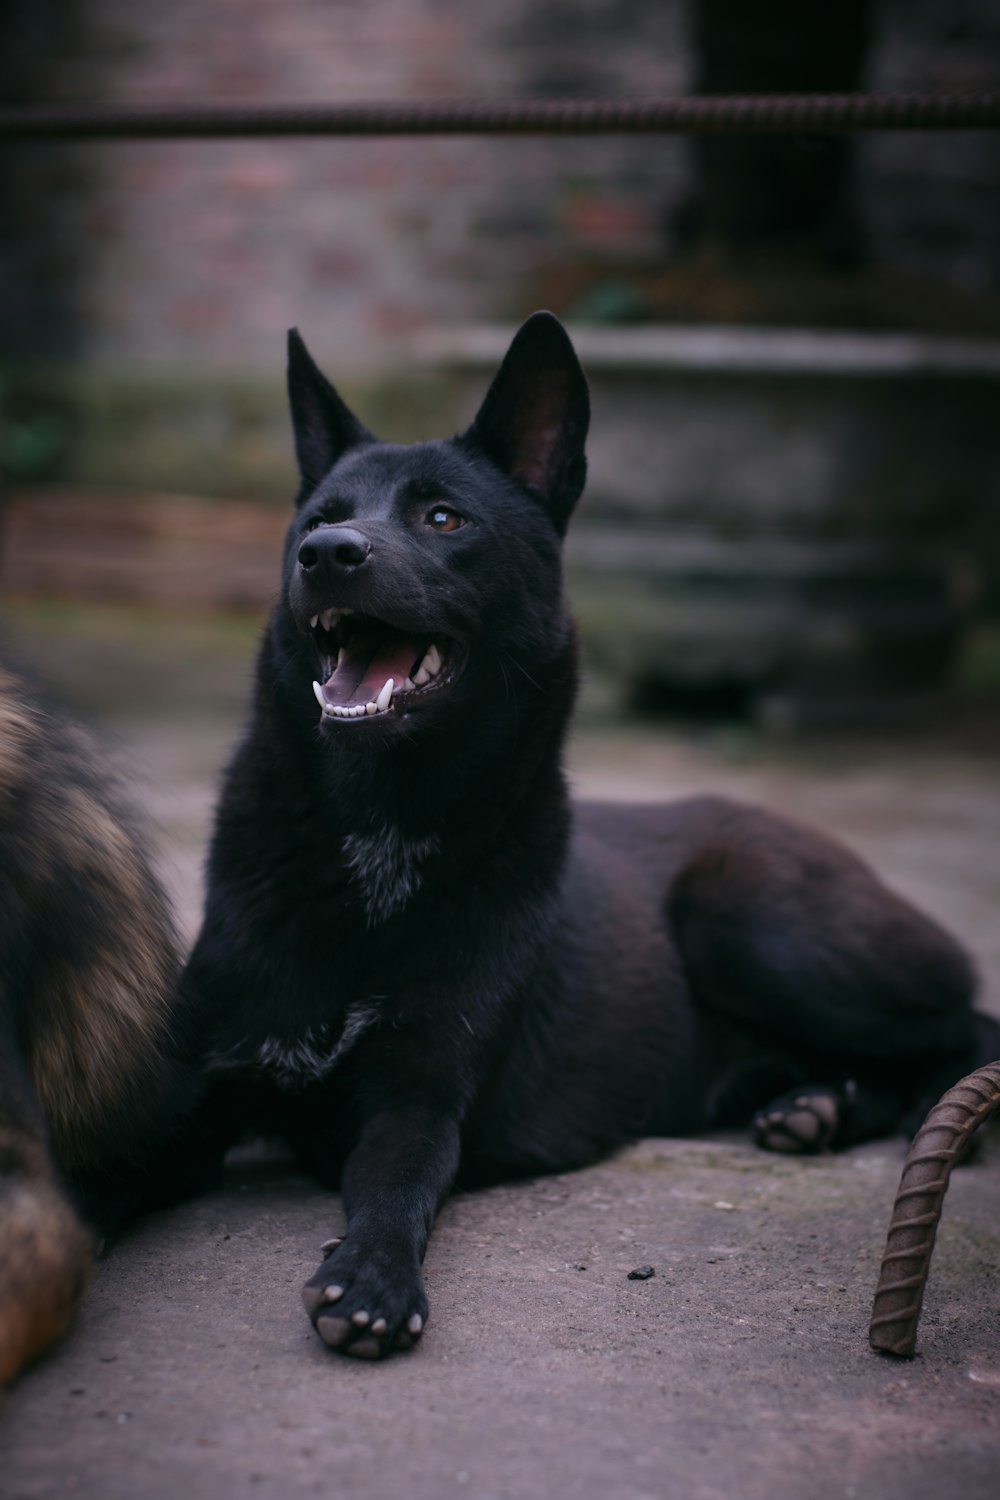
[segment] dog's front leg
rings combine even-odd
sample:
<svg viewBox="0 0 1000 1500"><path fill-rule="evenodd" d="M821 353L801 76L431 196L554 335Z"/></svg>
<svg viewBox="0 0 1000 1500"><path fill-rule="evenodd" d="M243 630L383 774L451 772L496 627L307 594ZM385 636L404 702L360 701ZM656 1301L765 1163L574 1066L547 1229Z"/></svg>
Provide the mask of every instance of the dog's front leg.
<svg viewBox="0 0 1000 1500"><path fill-rule="evenodd" d="M303 1290L303 1301L318 1333L328 1345L350 1354L374 1359L418 1340L429 1312L421 1278L421 1265L436 1211L454 1181L459 1162L460 1126L458 1110L414 1102L382 1107L368 1116L344 1167L342 1190L348 1231Z"/></svg>

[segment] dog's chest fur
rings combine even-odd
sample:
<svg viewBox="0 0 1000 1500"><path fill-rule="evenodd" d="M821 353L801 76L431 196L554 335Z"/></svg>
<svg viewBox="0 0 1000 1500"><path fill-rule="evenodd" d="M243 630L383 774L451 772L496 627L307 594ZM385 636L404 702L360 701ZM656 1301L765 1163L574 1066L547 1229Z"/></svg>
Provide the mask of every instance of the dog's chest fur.
<svg viewBox="0 0 1000 1500"><path fill-rule="evenodd" d="M293 1034L268 1033L263 1036L243 1036L217 1050L209 1060L210 1071L217 1073L249 1073L267 1078L282 1091L296 1090L325 1080L366 1030L376 1022L379 1013L375 1004L359 1003L348 1007L342 1026L321 1024L306 1027Z"/></svg>
<svg viewBox="0 0 1000 1500"><path fill-rule="evenodd" d="M384 823L363 833L347 835L342 846L345 864L362 898L369 927L385 920L402 908L418 892L423 882L425 861L438 849L438 840L434 837L415 839L404 834L393 823Z"/></svg>
<svg viewBox="0 0 1000 1500"><path fill-rule="evenodd" d="M297 1020L276 1024L226 1029L209 1058L210 1071L217 1074L247 1074L267 1079L282 1091L295 1091L327 1079L363 1033L370 1029L380 1017L378 998L354 991L355 996L342 1012L333 995L317 996L313 1008L299 1009ZM417 838L404 834L393 820L370 822L362 831L345 836L340 846L350 895L363 912L364 925L371 931L402 910L424 888L427 860L439 850L439 840L433 836ZM325 924L331 912L325 905L315 913L313 921ZM346 979L348 995L354 988L354 980ZM334 895L326 899L344 900Z"/></svg>

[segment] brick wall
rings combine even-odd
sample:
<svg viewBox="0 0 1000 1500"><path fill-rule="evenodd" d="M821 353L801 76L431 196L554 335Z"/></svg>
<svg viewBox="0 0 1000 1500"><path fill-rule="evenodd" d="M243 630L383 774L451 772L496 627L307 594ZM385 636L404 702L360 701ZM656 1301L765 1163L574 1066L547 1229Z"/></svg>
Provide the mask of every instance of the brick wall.
<svg viewBox="0 0 1000 1500"><path fill-rule="evenodd" d="M0 162L9 221L0 263L0 330L7 353L73 354L101 364L274 369L285 327L299 322L329 366L343 370L388 364L401 340L440 321L515 320L529 310L540 273L588 255L612 254L622 262L671 252L670 219L686 188L689 158L681 140L449 141L155 143L23 149ZM692 71L685 0L307 0L176 0L158 6L128 0L13 0L0 39L10 41L0 77L8 97L31 95L44 100L139 102L496 98L560 94L626 96L675 93L688 87ZM863 192L877 255L985 290L1000 288L1000 229L996 194L1000 137L885 137L864 145ZM1000 64L1000 13L992 0L889 0L878 9L870 83L891 88L996 88Z"/></svg>

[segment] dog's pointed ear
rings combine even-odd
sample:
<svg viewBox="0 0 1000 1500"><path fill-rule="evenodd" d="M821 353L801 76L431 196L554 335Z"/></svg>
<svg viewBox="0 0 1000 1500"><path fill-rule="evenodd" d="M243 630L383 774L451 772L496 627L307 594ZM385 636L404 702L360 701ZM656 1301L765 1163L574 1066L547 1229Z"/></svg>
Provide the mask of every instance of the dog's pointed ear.
<svg viewBox="0 0 1000 1500"><path fill-rule="evenodd" d="M297 330L291 329L288 335L288 360L287 381L296 452L304 493L314 488L348 448L374 440L372 434L358 421L314 362Z"/></svg>
<svg viewBox="0 0 1000 1500"><path fill-rule="evenodd" d="M529 317L516 334L475 419L460 441L482 449L506 474L522 484L543 502L561 534L565 531L572 508L582 492L586 475L585 443L589 421L588 385L568 334L553 313L538 312Z"/></svg>

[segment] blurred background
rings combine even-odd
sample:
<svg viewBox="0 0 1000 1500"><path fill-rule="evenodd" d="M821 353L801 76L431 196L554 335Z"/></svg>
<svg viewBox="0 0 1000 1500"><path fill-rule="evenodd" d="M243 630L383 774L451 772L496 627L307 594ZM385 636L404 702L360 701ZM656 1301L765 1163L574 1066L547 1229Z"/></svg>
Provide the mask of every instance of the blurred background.
<svg viewBox="0 0 1000 1500"><path fill-rule="evenodd" d="M402 441L454 431L470 418L516 324L541 305L567 319L593 384L592 478L568 546L573 598L583 631L586 671L573 764L580 785L618 795L666 796L707 784L778 803L836 826L997 959L1000 672L1000 132L688 140L664 138L130 142L0 146L0 581L7 648L121 736L145 780L186 927L196 919L199 861L215 776L240 715L254 643L277 582L277 551L295 481L282 385L285 328L294 324L371 428ZM137 104L663 96L691 92L976 91L1000 87L1000 11L991 0L843 0L839 6L756 0L346 0L7 0L0 19L0 95L4 104Z"/></svg>

